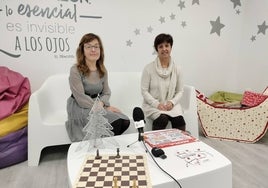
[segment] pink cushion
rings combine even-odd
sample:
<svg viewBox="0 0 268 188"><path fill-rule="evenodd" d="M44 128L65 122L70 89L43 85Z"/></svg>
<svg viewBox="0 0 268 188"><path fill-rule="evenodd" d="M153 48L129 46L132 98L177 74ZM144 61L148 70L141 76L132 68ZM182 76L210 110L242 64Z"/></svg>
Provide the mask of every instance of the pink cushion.
<svg viewBox="0 0 268 188"><path fill-rule="evenodd" d="M268 96L260 93L256 93L251 91L245 91L243 95L243 98L241 104L245 106L250 107L256 106L263 102Z"/></svg>

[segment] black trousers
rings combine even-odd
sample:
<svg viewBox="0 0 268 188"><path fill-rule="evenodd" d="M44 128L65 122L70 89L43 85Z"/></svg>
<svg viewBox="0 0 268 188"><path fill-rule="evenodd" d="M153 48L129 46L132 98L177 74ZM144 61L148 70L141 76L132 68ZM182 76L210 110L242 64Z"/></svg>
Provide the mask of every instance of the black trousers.
<svg viewBox="0 0 268 188"><path fill-rule="evenodd" d="M165 129L169 121L171 121L172 127L173 128L175 128L185 131L186 125L185 121L183 117L184 116L181 116L171 117L165 114L161 114L158 118L153 121L152 129L154 130L158 130Z"/></svg>
<svg viewBox="0 0 268 188"><path fill-rule="evenodd" d="M114 132L114 135L120 135L127 130L130 124L130 120L120 119L119 119L115 121L111 123L111 124L113 128L112 132Z"/></svg>

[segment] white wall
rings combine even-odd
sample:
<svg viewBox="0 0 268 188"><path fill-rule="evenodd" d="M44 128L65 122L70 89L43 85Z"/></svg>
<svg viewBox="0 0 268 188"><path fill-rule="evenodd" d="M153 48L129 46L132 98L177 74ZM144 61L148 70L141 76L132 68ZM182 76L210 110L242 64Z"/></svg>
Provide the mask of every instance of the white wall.
<svg viewBox="0 0 268 188"><path fill-rule="evenodd" d="M143 67L154 59L153 41L156 35L162 32L173 34L174 42L172 55L177 63L181 65L184 72L184 82L194 86L199 90L208 94L221 90L236 92L242 92L248 88L261 92L267 85L268 79L266 75L267 63L268 31L264 34L257 34L259 25L265 21L268 26L267 1L263 0L256 1L241 1L241 6L237 5L234 9L234 3L230 1L214 0L199 0L199 4L192 4L193 0L183 0L185 8L180 9L178 0L108 0L66 0L30 1L0 0L0 41L0 64L29 77L34 92L48 76L56 73L69 72L69 68L75 61L75 50L83 34L90 32L98 34L102 38L105 49L105 63L109 71L142 71ZM18 14L18 7L28 4L32 10L36 5L40 8L56 8L63 10L70 9L71 13L75 15L77 20L65 18L47 18L33 15L29 17ZM46 40L65 40L64 46L61 42L62 51L58 51L60 45L58 43L56 52L47 50ZM45 26L57 24L66 27L72 30L62 33L45 30ZM224 26L220 31L220 35L211 32L212 28L210 21L216 21L217 17ZM40 28L37 32L29 30L30 23ZM102 18L81 18L80 15L93 16L99 16ZM3 51L20 56L15 58L7 55ZM256 40L252 42L249 37L256 35ZM186 27L181 26L182 21L186 21ZM5 14L7 10L12 10L10 15ZM164 23L159 22L161 17L165 19ZM126 41L131 41L132 45L128 46ZM147 31L150 26L152 31ZM134 32L139 30L139 34ZM37 45L34 49L35 41ZM239 10L240 14L235 13Z"/></svg>
<svg viewBox="0 0 268 188"><path fill-rule="evenodd" d="M268 78L267 74L268 66L268 52L267 54L268 46L268 30L267 28L264 35L261 31L258 35L259 30L257 25L262 25L265 20L267 26L268 24L268 16L267 12L268 6L268 1L264 0L257 1L259 2L252 1L248 1L245 7L245 14L243 22L243 32L240 49L240 61L238 62L237 73L237 80L238 84L237 86L239 90L243 90L244 88L254 90L252 91L262 92L268 85ZM256 36L256 40L252 42L251 40L250 40L252 36Z"/></svg>

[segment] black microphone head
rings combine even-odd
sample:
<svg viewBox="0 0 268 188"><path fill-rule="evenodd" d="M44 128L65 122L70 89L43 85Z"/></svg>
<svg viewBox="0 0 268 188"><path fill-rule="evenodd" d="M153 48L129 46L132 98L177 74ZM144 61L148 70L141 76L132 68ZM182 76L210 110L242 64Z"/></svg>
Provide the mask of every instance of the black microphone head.
<svg viewBox="0 0 268 188"><path fill-rule="evenodd" d="M133 120L136 121L140 121L145 119L143 111L140 107L135 107L133 110Z"/></svg>
<svg viewBox="0 0 268 188"><path fill-rule="evenodd" d="M155 147L154 148L153 147L151 151L154 157L159 157L163 159L165 159L167 157L162 149Z"/></svg>

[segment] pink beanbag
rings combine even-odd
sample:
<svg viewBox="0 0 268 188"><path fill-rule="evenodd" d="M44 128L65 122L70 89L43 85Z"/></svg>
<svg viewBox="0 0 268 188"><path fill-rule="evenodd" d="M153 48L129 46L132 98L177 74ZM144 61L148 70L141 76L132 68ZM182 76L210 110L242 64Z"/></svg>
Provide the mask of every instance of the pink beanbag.
<svg viewBox="0 0 268 188"><path fill-rule="evenodd" d="M0 120L12 114L18 110L28 102L31 92L30 88L30 84L28 78L24 77L19 73L2 66L0 66Z"/></svg>

